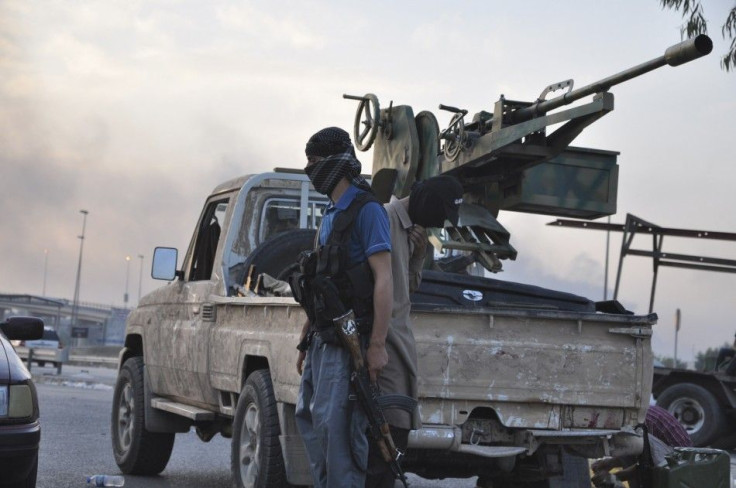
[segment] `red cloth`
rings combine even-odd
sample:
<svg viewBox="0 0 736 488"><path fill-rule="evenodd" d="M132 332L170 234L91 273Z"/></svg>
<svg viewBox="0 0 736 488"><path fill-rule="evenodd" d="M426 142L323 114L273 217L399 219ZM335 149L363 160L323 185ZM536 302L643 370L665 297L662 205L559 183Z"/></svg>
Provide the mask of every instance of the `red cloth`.
<svg viewBox="0 0 736 488"><path fill-rule="evenodd" d="M672 414L663 408L656 405L651 405L648 409L646 415L645 423L650 434L672 447L689 447L693 446L692 441L687 432Z"/></svg>

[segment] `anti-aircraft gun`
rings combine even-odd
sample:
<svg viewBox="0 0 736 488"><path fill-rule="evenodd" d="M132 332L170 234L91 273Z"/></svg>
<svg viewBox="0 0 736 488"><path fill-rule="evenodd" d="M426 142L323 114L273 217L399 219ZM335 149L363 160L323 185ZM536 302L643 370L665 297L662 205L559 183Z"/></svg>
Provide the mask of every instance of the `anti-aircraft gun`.
<svg viewBox="0 0 736 488"><path fill-rule="evenodd" d="M491 111L480 111L466 124L467 110L442 105L438 108L454 113L446 129L440 130L435 116L429 110L415 114L410 106L402 105L381 109L377 97L372 94L343 97L359 101L354 123L354 140L357 148L365 152L373 145L373 181L379 197L387 202L391 194L399 198L407 196L413 183L438 174L449 174L459 178L465 192L458 226L433 235L433 243L444 248L472 252L472 258L492 272L501 271L501 259L515 259L517 253L510 243L510 234L496 219L499 209L575 218L592 219L616 213L618 175L617 152L570 146L571 142L588 126L614 109L613 94L607 91L613 86L663 66L678 66L708 54L712 51L712 40L704 34L669 47L661 56L575 90L572 79L548 85L534 102L512 101L501 95ZM591 95L592 101L559 111L555 110ZM548 94L565 89L564 94L548 99ZM549 134L548 126L563 124ZM471 264L467 259L461 265Z"/></svg>

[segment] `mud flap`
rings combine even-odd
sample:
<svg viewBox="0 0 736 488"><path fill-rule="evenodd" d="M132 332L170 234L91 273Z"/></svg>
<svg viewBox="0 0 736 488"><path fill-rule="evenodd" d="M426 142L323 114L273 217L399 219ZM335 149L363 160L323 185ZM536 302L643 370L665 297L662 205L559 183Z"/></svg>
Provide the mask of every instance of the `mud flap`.
<svg viewBox="0 0 736 488"><path fill-rule="evenodd" d="M151 401L153 397L150 387L146 366L144 364L144 399L145 409L144 418L146 431L154 433L184 433L189 431L192 424L192 420L171 413L156 409L151 406Z"/></svg>

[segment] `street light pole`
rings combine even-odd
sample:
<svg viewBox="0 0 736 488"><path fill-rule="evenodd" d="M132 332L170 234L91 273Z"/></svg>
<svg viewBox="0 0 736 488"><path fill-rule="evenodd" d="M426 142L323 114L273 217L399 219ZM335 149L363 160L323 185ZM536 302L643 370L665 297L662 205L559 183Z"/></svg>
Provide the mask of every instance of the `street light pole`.
<svg viewBox="0 0 736 488"><path fill-rule="evenodd" d="M142 279L142 275L144 260L144 255L140 254L139 253L138 257L140 260L139 284L138 289L138 303L140 302L141 296Z"/></svg>
<svg viewBox="0 0 736 488"><path fill-rule="evenodd" d="M605 260L604 273L604 290L603 297L604 301L607 300L608 286L609 262L610 237L610 230L607 231L606 242ZM608 215L608 224L610 225L611 218Z"/></svg>
<svg viewBox="0 0 736 488"><path fill-rule="evenodd" d="M74 326L78 326L78 313L79 303L80 285L81 269L83 252L83 248L86 226L86 219L89 212L86 210L79 210L83 215L83 221L82 234L78 237L80 240L80 248L74 295L71 322L72 331Z"/></svg>
<svg viewBox="0 0 736 488"><path fill-rule="evenodd" d="M677 361L678 353L678 337L681 325L681 312L679 308L677 308L675 318L675 335L674 350L673 367L676 368L678 367Z"/></svg>
<svg viewBox="0 0 736 488"><path fill-rule="evenodd" d="M130 256L126 256L125 261L126 259L126 280L125 284L124 303L124 308L127 309L128 307L128 300L129 296L128 292L129 286L129 282L130 264L131 258Z"/></svg>
<svg viewBox="0 0 736 488"><path fill-rule="evenodd" d="M47 272L48 254L48 249L44 249L44 268L43 283L42 296L45 297L46 293Z"/></svg>

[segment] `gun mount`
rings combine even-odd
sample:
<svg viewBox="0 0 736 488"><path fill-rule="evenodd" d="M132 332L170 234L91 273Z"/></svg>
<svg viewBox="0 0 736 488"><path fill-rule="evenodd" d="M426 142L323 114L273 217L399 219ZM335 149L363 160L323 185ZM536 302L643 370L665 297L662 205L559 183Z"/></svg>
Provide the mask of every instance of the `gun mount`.
<svg viewBox="0 0 736 488"><path fill-rule="evenodd" d="M464 120L468 110L440 104L439 109L454 113L446 129L440 131L436 117L426 110L415 115L410 106L390 104L389 109L381 109L377 97L371 93L364 96L343 95L359 102L354 125L354 139L358 148L364 152L373 146L373 176L378 195L387 199L392 194L399 198L408 196L412 183L441 173L454 175L462 182L465 192L458 227L434 235L432 239L436 247L472 252L475 259L492 272L501 271L501 259L516 259L516 252L509 242L510 235L496 219L500 210L506 210L575 218L592 219L616 213L618 175L617 152L569 146L573 140L587 127L614 109L614 96L608 90L612 87L665 65L677 66L709 54L712 49L712 40L703 34L667 48L663 55L578 89L573 89L573 80L550 84L534 102L512 101L501 95L491 111L479 111L469 123ZM557 111L556 110L591 95L592 101ZM565 89L564 94L548 99L548 94ZM549 134L547 127L562 124Z"/></svg>

